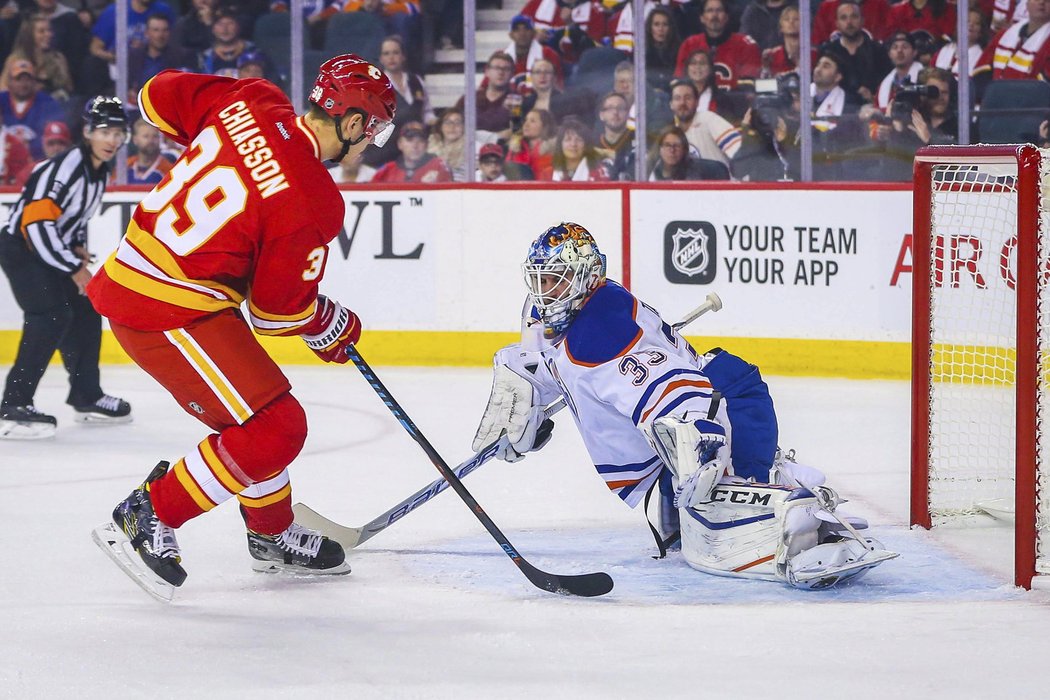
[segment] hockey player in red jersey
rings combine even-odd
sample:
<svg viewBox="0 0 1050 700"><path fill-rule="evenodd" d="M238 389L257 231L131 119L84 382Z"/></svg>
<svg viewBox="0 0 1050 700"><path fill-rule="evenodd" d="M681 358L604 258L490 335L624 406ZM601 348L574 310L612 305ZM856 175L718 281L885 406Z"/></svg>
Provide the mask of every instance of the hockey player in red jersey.
<svg viewBox="0 0 1050 700"><path fill-rule="evenodd" d="M289 381L252 335L298 335L326 362L347 362L345 348L359 339L361 324L355 313L317 292L328 255L327 244L336 237L343 223L344 203L322 161L357 157L370 143L382 144L390 134L396 95L383 71L359 57L348 53L322 63L304 115L297 116L283 92L267 81L164 71L146 83L138 97L144 118L187 149L166 176L137 206L122 242L87 288L91 301L110 320L113 333L130 357L169 391L182 408L214 431L170 467L164 461L113 511L115 526L96 531L96 541L138 582L166 599L186 579L173 529L235 496L241 503L254 569L333 574L349 572L341 546L293 522L288 466L301 450L307 433L305 412L290 392ZM126 535L148 569L120 552ZM247 322L238 308L247 301Z"/></svg>

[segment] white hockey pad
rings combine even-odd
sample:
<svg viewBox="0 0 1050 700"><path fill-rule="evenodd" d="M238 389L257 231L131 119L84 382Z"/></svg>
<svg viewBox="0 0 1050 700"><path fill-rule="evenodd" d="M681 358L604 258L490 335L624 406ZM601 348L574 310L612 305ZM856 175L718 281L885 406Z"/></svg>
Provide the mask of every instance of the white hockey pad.
<svg viewBox="0 0 1050 700"><path fill-rule="evenodd" d="M726 474L726 467L723 461L718 458L703 465L681 482L676 489L674 500L674 505L679 508L693 507L702 502L709 500L715 485L719 483Z"/></svg>
<svg viewBox="0 0 1050 700"><path fill-rule="evenodd" d="M769 477L770 482L786 486L807 488L821 486L826 482L826 475L820 470L811 466L798 463L795 459L795 450L784 451L778 448Z"/></svg>
<svg viewBox="0 0 1050 700"><path fill-rule="evenodd" d="M106 523L93 529L92 538L95 543L124 573L153 598L163 603L170 603L174 596L175 587L160 577L146 566L124 533L112 523Z"/></svg>
<svg viewBox="0 0 1050 700"><path fill-rule="evenodd" d="M776 573L776 558L782 538L782 526L777 507L792 493L790 489L774 485L749 483L731 476L715 486L708 501L681 510L682 554L687 563L694 569L717 575L768 580L782 580Z"/></svg>
<svg viewBox="0 0 1050 700"><path fill-rule="evenodd" d="M787 581L794 587L812 590L826 589L860 577L882 562L898 557L898 553L886 550L880 542L872 538L865 538L863 541L851 538L837 542L823 544L804 550L790 559L787 568Z"/></svg>

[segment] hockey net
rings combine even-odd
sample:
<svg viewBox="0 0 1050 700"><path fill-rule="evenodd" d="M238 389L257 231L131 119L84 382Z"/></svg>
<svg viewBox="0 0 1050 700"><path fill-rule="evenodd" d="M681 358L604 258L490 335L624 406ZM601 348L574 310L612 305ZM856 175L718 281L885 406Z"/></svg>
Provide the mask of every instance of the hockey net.
<svg viewBox="0 0 1050 700"><path fill-rule="evenodd" d="M1050 469L1045 454L1048 435L1041 424L1048 411L1046 351L1050 346L1050 289L1045 272L1050 270L1050 222L1042 189L1050 182L1050 153L1030 146L970 147L922 148L916 157L914 199L912 523L926 527L952 521L994 518L1013 522L1015 583L1028 588L1035 574L1050 574Z"/></svg>

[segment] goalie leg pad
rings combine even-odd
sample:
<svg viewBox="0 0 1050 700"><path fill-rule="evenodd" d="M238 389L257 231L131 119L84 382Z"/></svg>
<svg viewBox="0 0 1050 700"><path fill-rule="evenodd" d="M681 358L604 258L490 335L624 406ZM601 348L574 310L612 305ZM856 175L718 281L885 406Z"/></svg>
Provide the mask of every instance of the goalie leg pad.
<svg viewBox="0 0 1050 700"><path fill-rule="evenodd" d="M773 485L749 483L730 478L716 485L712 491L710 500L681 510L682 552L684 559L692 568L717 575L768 580L781 580L776 571L776 558L782 538L782 524L776 508L792 492L788 489Z"/></svg>

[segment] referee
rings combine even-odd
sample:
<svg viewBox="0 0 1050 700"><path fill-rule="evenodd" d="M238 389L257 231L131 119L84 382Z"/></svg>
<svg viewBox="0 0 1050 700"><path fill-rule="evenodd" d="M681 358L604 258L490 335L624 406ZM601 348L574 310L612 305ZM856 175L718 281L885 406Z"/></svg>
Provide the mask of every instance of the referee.
<svg viewBox="0 0 1050 700"><path fill-rule="evenodd" d="M122 399L106 395L100 388L99 358L101 337L101 318L83 292L92 275L87 266L90 256L86 248L88 222L98 209L110 175L110 162L127 139L128 119L118 98L99 96L88 101L84 111L83 144L35 166L5 228L0 231L0 265L9 280L16 301L24 313L23 331L14 365L7 376L0 407L0 439L34 439L54 436L57 419L34 408L34 394L51 358L57 348L71 380L66 402L73 407L79 422L118 423L131 421L130 405Z"/></svg>

